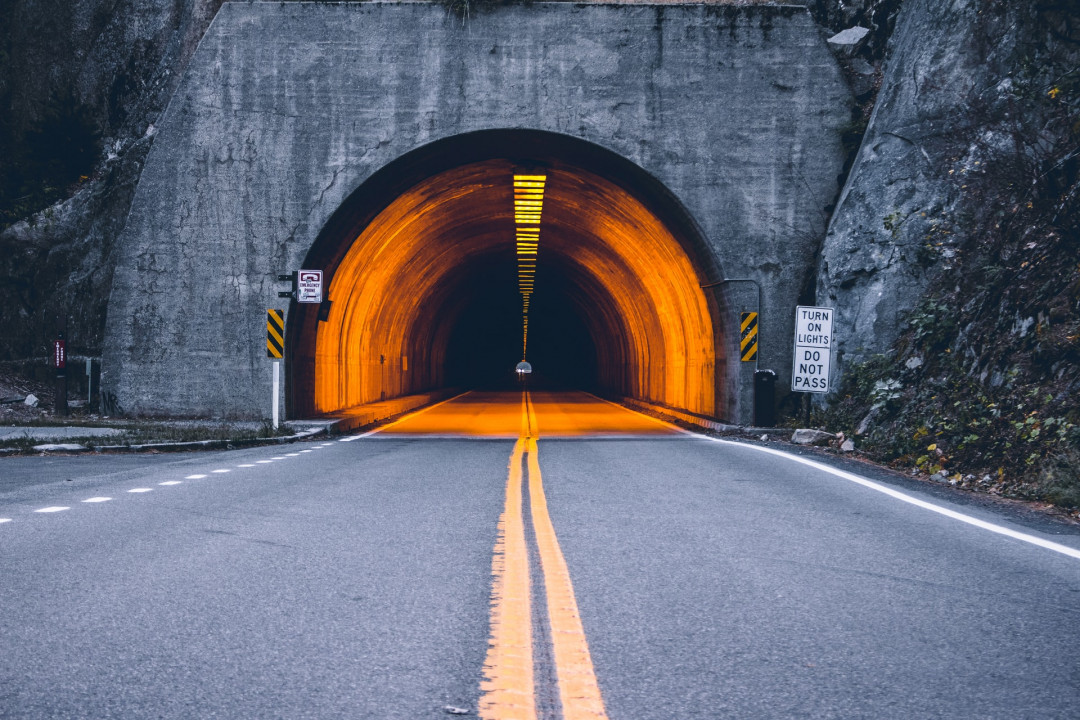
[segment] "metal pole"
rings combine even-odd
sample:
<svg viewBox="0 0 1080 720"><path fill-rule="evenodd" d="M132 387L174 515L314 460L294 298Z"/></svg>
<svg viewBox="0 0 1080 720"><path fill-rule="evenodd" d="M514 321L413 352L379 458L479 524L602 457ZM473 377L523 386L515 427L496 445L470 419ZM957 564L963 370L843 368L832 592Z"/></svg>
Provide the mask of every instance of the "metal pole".
<svg viewBox="0 0 1080 720"><path fill-rule="evenodd" d="M272 407L272 419L273 427L276 431L279 426L279 398L280 376L280 360L275 359L273 362L273 384Z"/></svg>

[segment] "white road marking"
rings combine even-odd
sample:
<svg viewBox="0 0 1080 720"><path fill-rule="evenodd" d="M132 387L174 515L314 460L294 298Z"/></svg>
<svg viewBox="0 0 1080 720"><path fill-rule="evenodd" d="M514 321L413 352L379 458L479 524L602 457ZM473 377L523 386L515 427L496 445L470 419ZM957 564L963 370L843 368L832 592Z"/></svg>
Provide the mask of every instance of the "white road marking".
<svg viewBox="0 0 1080 720"><path fill-rule="evenodd" d="M299 453L288 453L287 452L286 457L298 457L299 455Z"/></svg>
<svg viewBox="0 0 1080 720"><path fill-rule="evenodd" d="M127 491L129 493L142 493L151 492L153 488L134 488Z"/></svg>
<svg viewBox="0 0 1080 720"><path fill-rule="evenodd" d="M306 450L301 450L300 453L309 453L313 451L312 449L304 449Z"/></svg>
<svg viewBox="0 0 1080 720"><path fill-rule="evenodd" d="M831 467L819 462L770 448L699 435L712 442L747 448L774 455L808 466L927 510L982 529L1063 554L1080 560L1080 550L976 518L912 496L851 473Z"/></svg>
<svg viewBox="0 0 1080 720"><path fill-rule="evenodd" d="M272 460L260 460L255 462L257 462L257 464L268 464L272 463Z"/></svg>
<svg viewBox="0 0 1080 720"><path fill-rule="evenodd" d="M186 477L185 479L202 479L207 477L207 475L205 474L195 474L187 476Z"/></svg>
<svg viewBox="0 0 1080 720"><path fill-rule="evenodd" d="M171 486L175 485L182 484L182 481L176 480L172 480L174 481L166 481L159 483L157 483L161 486Z"/></svg>
<svg viewBox="0 0 1080 720"><path fill-rule="evenodd" d="M71 509L69 507L59 506L51 506L36 510L33 512L42 513L52 513L64 511Z"/></svg>
<svg viewBox="0 0 1080 720"><path fill-rule="evenodd" d="M321 447L328 447L333 445L333 443L331 442L321 443Z"/></svg>
<svg viewBox="0 0 1080 720"><path fill-rule="evenodd" d="M256 465L252 464L241 464L236 467L243 468L248 468L253 467Z"/></svg>
<svg viewBox="0 0 1080 720"><path fill-rule="evenodd" d="M216 469L211 471L212 473L221 474L230 472L230 469Z"/></svg>
<svg viewBox="0 0 1080 720"><path fill-rule="evenodd" d="M13 521L9 518L0 518L0 524L1 524Z"/></svg>
<svg viewBox="0 0 1080 720"><path fill-rule="evenodd" d="M92 497L81 501L84 503L99 503L109 501L113 498L107 497Z"/></svg>
<svg viewBox="0 0 1080 720"><path fill-rule="evenodd" d="M272 461L277 461L286 459L286 457L284 456L279 456L271 458Z"/></svg>

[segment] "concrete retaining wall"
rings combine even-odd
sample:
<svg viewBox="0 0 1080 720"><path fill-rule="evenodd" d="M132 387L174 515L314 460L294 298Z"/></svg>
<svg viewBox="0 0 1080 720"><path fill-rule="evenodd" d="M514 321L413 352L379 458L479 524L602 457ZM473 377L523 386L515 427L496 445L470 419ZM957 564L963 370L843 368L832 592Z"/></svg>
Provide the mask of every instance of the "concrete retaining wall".
<svg viewBox="0 0 1080 720"><path fill-rule="evenodd" d="M434 3L326 3L225 3L203 39L159 126L123 233L107 321L102 384L127 413L259 417L269 413L270 364L265 356L265 308L278 307L276 273L298 268L330 214L371 174L411 149L464 132L500 128L536 129L568 134L610 149L642 167L670 189L698 222L725 276L757 279L763 288L761 365L778 370L782 387L789 372L794 306L811 277L822 230L823 207L833 199L843 156L838 131L849 120L850 95L817 28L804 8L773 6L617 5L550 3L476 8L465 22ZM757 300L750 283L730 285L729 311L753 310Z"/></svg>

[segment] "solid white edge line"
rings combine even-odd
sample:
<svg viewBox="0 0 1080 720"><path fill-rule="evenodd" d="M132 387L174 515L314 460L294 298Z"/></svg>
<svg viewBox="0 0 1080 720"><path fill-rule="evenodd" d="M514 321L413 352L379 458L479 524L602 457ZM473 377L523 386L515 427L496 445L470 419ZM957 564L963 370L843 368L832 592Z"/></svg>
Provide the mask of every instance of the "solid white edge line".
<svg viewBox="0 0 1080 720"><path fill-rule="evenodd" d="M823 463L775 449L744 443L736 442L694 433L700 437L713 442L747 448L785 458L833 475L916 506L982 529L1063 554L1076 559L1080 559L1080 550L1014 530L961 513L912 496L851 473L831 467Z"/></svg>

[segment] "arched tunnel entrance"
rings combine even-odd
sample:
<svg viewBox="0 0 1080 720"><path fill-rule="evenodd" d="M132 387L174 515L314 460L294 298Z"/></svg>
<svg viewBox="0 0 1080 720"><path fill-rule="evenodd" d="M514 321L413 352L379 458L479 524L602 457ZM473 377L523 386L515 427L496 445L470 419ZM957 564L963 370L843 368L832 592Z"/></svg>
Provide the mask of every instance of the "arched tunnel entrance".
<svg viewBox="0 0 1080 720"><path fill-rule="evenodd" d="M320 322L317 307L293 304L289 314L287 390L291 417L331 413L356 405L444 387L481 388L515 387L514 365L522 359L522 308L516 254L514 176L524 173L546 177L528 325L528 359L535 369L534 384L632 397L711 416L726 415L723 314L716 299L701 287L722 278L693 220L669 192L641 168L607 150L574 138L539 131L483 131L442 140L409 153L372 176L335 213L310 251L304 268L324 268L329 311Z"/></svg>

